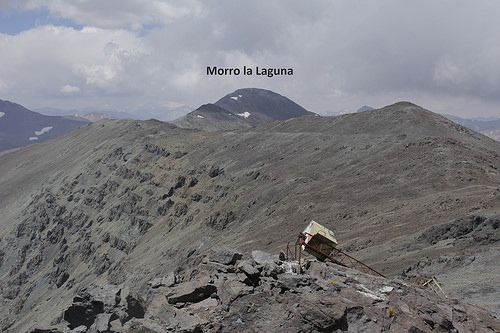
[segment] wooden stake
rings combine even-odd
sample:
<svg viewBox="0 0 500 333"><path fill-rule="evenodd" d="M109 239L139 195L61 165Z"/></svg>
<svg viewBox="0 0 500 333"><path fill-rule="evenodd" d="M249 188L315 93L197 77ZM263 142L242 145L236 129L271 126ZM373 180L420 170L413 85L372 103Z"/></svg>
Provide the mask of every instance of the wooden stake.
<svg viewBox="0 0 500 333"><path fill-rule="evenodd" d="M435 277L432 277L432 279L437 286L441 291L444 294L445 298L448 298L447 294L444 291L441 287L439 283L437 281Z"/></svg>

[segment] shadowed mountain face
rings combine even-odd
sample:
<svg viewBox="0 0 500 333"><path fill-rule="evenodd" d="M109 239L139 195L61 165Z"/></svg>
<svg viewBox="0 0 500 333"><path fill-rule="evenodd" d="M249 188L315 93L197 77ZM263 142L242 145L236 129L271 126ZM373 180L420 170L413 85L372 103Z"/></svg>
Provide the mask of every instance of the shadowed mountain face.
<svg viewBox="0 0 500 333"><path fill-rule="evenodd" d="M46 116L29 110L18 104L0 100L0 151L25 146L29 144L40 142L60 136L67 133L76 128L87 123L83 121L72 120L57 116Z"/></svg>
<svg viewBox="0 0 500 333"><path fill-rule="evenodd" d="M484 306L494 313L499 314L498 222L500 215L500 144L411 103L402 102L380 109L334 117L304 117L269 123L233 132L211 132L193 131L156 121L111 120L84 126L59 139L0 154L0 310L3 330L17 332L52 325L71 304L78 290L93 283L119 285L147 297L147 281L176 272L215 247L227 246L246 253L256 249L279 253L313 219L334 231L342 249L391 278L415 278L422 274L437 276L450 296Z"/></svg>
<svg viewBox="0 0 500 333"><path fill-rule="evenodd" d="M217 105L233 113L244 117L253 125L276 120L286 120L292 118L308 115L314 115L314 113L308 111L299 105L287 98L283 96L268 90L253 88L247 88L245 89L239 89L232 93L225 96L215 103Z"/></svg>
<svg viewBox="0 0 500 333"><path fill-rule="evenodd" d="M272 91L254 88L247 88L243 89L239 89L232 93L225 96L214 104L206 104L185 116L178 119L172 123L184 128L194 128L206 131L232 130L246 128L252 126L277 120L284 120L309 115L315 115L289 99Z"/></svg>
<svg viewBox="0 0 500 333"><path fill-rule="evenodd" d="M244 117L239 116L226 110L219 106L214 104L206 104L201 106L196 110L172 122L177 126L184 128L195 129L200 129L206 131L217 131L241 129L251 127L251 124L246 121Z"/></svg>

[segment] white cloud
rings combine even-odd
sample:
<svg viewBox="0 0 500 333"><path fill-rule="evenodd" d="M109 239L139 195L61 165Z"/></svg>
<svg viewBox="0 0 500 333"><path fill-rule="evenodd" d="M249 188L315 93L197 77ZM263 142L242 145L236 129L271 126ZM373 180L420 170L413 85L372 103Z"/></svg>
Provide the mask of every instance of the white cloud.
<svg viewBox="0 0 500 333"><path fill-rule="evenodd" d="M76 86L68 85L64 85L60 87L60 92L65 93L72 93L79 92L80 90L80 88Z"/></svg>
<svg viewBox="0 0 500 333"><path fill-rule="evenodd" d="M2 92L7 88L7 84L1 79L0 80L0 92Z"/></svg>
<svg viewBox="0 0 500 333"><path fill-rule="evenodd" d="M45 96L55 96L59 93L66 95L71 92L81 91L87 94L104 94L112 92L113 87L127 87L128 80L133 82L133 78L127 78L127 72L148 52L143 40L134 33L123 30L105 30L96 28L77 30L65 27L41 26L14 36L0 35L0 49L9 51L2 53L2 61L0 65L0 78L10 84L0 86L4 93L15 96L24 93L29 98L41 98ZM67 82L74 83L69 86Z"/></svg>
<svg viewBox="0 0 500 333"><path fill-rule="evenodd" d="M453 61L446 57L438 61L438 62L434 70L433 80L438 84L457 84L461 79L461 75L462 71L458 67Z"/></svg>
<svg viewBox="0 0 500 333"><path fill-rule="evenodd" d="M82 29L53 26L40 26L13 36L0 34L2 57L0 64L0 92L13 101L34 106L56 106L69 108L107 104L116 108L133 106L138 109L140 103L171 103L197 105L214 101L238 88L254 86L274 90L295 100L308 109L318 112L357 108L362 105L382 106L402 99L452 109L455 102L459 100L458 108L484 101L485 112L500 104L500 68L497 63L500 56L500 24L496 17L500 3L495 1L471 2L459 0L452 4L427 0L409 3L391 0L348 2L321 0L309 2L294 0L284 2L257 0L253 1L189 0L90 0L82 1L60 0L37 0L13 1L7 0L0 8L45 9L54 17L60 17L82 25ZM245 67L293 67L293 77L263 77L249 76L207 77L206 66Z"/></svg>
<svg viewBox="0 0 500 333"><path fill-rule="evenodd" d="M6 8L12 8L33 10L38 9L46 9L53 15L65 18L82 25L87 26L94 26L107 29L118 29L125 28L135 30L140 30L149 25L163 25L168 23L175 19L185 17L202 15L203 11L203 5L197 0L170 1L158 0L87 0L83 1L63 0L29 0L20 2L15 4L12 0L10 5L5 5Z"/></svg>
<svg viewBox="0 0 500 333"><path fill-rule="evenodd" d="M173 80L174 85L179 89L192 89L196 87L199 83L201 76L200 70L198 69L191 69L174 76L172 80Z"/></svg>

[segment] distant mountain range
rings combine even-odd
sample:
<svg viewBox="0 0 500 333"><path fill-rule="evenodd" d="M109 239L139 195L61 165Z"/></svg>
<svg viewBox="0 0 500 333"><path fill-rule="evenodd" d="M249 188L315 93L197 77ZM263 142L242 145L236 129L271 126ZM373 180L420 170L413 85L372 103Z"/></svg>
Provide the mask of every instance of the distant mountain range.
<svg viewBox="0 0 500 333"><path fill-rule="evenodd" d="M69 119L59 116L47 116L29 110L21 105L7 101L0 100L0 151L21 147L32 143L45 141L65 134L89 122L82 119L78 120Z"/></svg>
<svg viewBox="0 0 500 333"><path fill-rule="evenodd" d="M151 104L143 107L133 115L128 113L115 110L92 108L65 110L46 107L32 111L18 104L7 101L0 100L0 151L24 146L60 136L86 123L98 121L104 119L129 118L142 120L154 118L163 121L170 121L181 128L196 129L207 131L218 131L242 129L273 121L285 120L298 117L316 115L284 96L268 90L255 88L243 88L226 95L214 103L205 104L191 112L192 108L188 106L172 107ZM500 141L500 118L486 119L466 119L450 115L443 115L449 119L463 126ZM361 112L373 110L371 106L364 105L355 112Z"/></svg>
<svg viewBox="0 0 500 333"><path fill-rule="evenodd" d="M127 113L114 110L106 110L98 108L93 108L75 109L67 110L56 108L46 107L41 108L37 108L33 110L44 115L55 116L60 116L71 119L84 119L91 122L97 121L103 119L116 119L129 118L133 118L135 117Z"/></svg>
<svg viewBox="0 0 500 333"><path fill-rule="evenodd" d="M92 122L104 119L128 119L126 118L142 120L155 119L162 121L171 121L195 109L187 105L184 105L173 107L164 106L159 104L152 103L131 109L127 112L116 109L93 107L89 107L78 109L74 109L66 110L57 108L47 107L34 109L34 111L46 115L61 116L72 119L84 119Z"/></svg>
<svg viewBox="0 0 500 333"><path fill-rule="evenodd" d="M457 123L475 131L490 137L500 142L500 118L476 119L466 119L451 115L442 115L447 118Z"/></svg>
<svg viewBox="0 0 500 333"><path fill-rule="evenodd" d="M271 91L263 89L251 88L239 89L225 96L213 104L206 104L182 117L172 122L180 127L205 130L207 131L232 130L241 128L245 128L272 121L279 120L285 120L298 117L316 115L315 113L308 111L301 106L286 97Z"/></svg>

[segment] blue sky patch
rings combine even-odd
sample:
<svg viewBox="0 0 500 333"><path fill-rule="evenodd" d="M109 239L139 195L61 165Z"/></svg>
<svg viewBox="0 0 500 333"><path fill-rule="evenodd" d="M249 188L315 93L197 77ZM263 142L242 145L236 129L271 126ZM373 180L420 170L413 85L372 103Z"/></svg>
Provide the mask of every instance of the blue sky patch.
<svg viewBox="0 0 500 333"><path fill-rule="evenodd" d="M42 9L36 9L38 10L21 11L12 10L7 12L0 12L0 33L15 35L23 31L29 30L38 26L49 25L71 27L78 30L82 28L82 26L74 23L70 20L52 15L50 14L48 10Z"/></svg>

